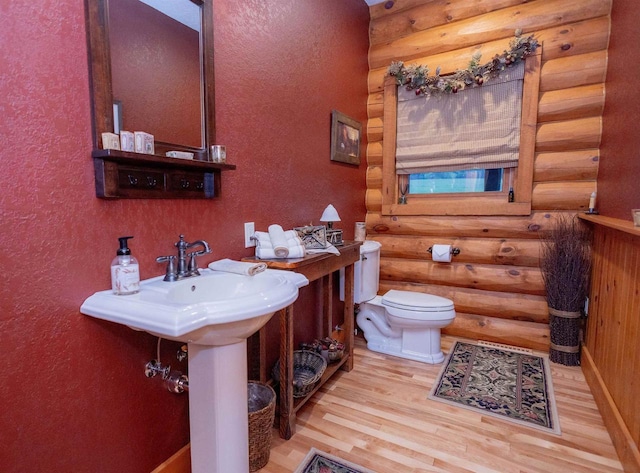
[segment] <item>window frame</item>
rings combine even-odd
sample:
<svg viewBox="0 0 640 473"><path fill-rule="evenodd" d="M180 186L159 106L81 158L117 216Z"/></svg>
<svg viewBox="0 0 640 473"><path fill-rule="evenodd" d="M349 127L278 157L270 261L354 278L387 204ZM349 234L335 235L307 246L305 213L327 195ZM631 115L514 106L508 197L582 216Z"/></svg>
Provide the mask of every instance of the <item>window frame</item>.
<svg viewBox="0 0 640 473"><path fill-rule="evenodd" d="M382 188L382 215L392 216L397 215L524 215L531 214L531 201L533 185L533 166L534 162L541 65L542 46L539 46L534 54L525 59L518 168L513 168L513 178L514 202L508 202L508 187L501 192L445 194L407 194L407 203L399 204L399 179L395 164L397 109L397 92L398 88L395 77L387 76L384 83L383 99Z"/></svg>

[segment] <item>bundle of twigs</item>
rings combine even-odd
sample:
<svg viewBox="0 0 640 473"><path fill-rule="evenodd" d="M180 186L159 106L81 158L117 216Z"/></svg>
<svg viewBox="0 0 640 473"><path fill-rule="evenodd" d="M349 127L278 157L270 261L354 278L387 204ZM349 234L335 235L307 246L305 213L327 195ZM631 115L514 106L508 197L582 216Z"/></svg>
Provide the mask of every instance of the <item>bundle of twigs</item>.
<svg viewBox="0 0 640 473"><path fill-rule="evenodd" d="M550 315L550 329L551 339L550 360L566 365L576 366L580 364L580 355L579 351L582 325L582 313L589 288L591 261L591 231L575 217L561 215L556 221L554 227L543 241L541 252L541 270L546 289Z"/></svg>

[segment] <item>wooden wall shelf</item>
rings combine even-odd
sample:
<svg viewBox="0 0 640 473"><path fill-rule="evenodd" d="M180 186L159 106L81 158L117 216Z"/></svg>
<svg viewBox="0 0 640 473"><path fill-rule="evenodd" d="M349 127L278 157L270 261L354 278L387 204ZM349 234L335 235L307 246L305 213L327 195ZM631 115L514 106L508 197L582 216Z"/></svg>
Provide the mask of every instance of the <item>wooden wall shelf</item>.
<svg viewBox="0 0 640 473"><path fill-rule="evenodd" d="M598 215L582 213L583 214L578 214L579 218L593 223L599 225L614 229L622 232L631 234L636 236L640 236L640 227L634 226L633 222L625 220L609 217Z"/></svg>
<svg viewBox="0 0 640 473"><path fill-rule="evenodd" d="M165 156L144 154L106 149L108 150L94 150L92 154L96 181L96 195L101 198L109 199L124 198L183 198L210 199L219 197L221 188L221 171L235 169L236 165L165 157Z"/></svg>

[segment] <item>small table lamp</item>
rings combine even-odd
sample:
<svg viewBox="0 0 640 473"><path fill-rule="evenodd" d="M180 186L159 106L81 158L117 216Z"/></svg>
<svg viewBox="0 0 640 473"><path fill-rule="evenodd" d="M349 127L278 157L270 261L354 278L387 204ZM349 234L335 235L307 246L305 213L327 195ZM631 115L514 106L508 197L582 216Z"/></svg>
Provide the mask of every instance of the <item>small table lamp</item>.
<svg viewBox="0 0 640 473"><path fill-rule="evenodd" d="M341 220L336 210L333 205L329 204L325 209L320 219L321 222L326 222L326 233L327 241L332 244L338 246L343 244L342 234L343 234L342 230L338 229L333 229L333 222L337 222Z"/></svg>

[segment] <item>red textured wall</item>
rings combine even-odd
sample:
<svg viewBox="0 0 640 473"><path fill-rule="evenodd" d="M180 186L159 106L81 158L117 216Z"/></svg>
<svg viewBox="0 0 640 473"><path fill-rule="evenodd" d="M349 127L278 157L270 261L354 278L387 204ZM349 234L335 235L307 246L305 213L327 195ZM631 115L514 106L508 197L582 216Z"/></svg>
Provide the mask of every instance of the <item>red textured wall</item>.
<svg viewBox="0 0 640 473"><path fill-rule="evenodd" d="M91 149L91 128L84 9L82 2L66 0L4 3L2 7L0 105L1 162L0 183L0 258L3 276L0 318L3 380L0 384L0 436L2 472L148 472L188 442L188 396L175 396L143 376L143 365L155 356L156 338L79 314L79 306L89 294L110 287L109 264L115 253L118 235L135 235L130 247L140 261L143 278L159 275L163 270L154 257L170 253L180 232L190 239L207 239L214 252L204 263L221 257L240 258L252 253L243 247L243 221L253 221L263 231L272 222L287 228L317 220L329 202L339 210L346 238L353 238L353 222L364 219L365 163L357 167L329 161L330 113L334 108L364 122L366 115L368 10L363 0L272 0L262 1L215 0L216 103L219 142L228 145L228 158L238 169L223 175L223 198L215 201L169 200L105 201L95 198ZM177 346L168 342L163 345L162 360L184 370L172 355Z"/></svg>
<svg viewBox="0 0 640 473"><path fill-rule="evenodd" d="M601 214L626 220L632 220L630 209L640 209L640 133L638 129L638 114L640 110L640 90L634 85L636 77L640 76L640 52L636 46L640 41L640 31L637 24L639 9L637 0L614 0L612 11L612 24L606 84L606 98L603 119L603 134L598 179L598 206Z"/></svg>

